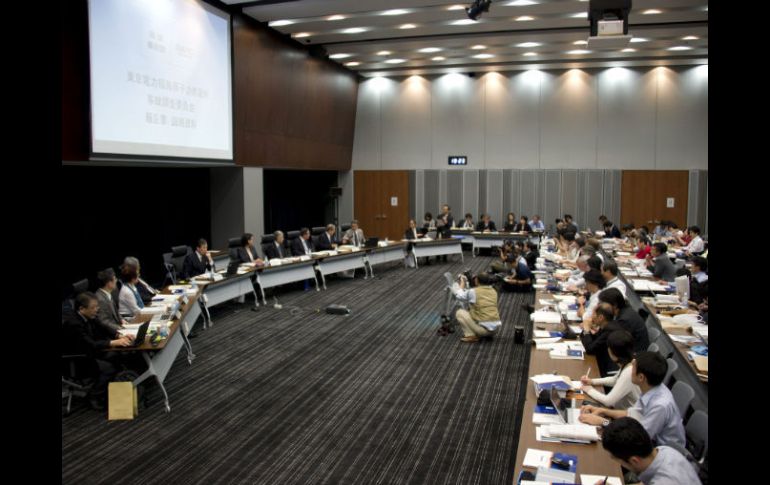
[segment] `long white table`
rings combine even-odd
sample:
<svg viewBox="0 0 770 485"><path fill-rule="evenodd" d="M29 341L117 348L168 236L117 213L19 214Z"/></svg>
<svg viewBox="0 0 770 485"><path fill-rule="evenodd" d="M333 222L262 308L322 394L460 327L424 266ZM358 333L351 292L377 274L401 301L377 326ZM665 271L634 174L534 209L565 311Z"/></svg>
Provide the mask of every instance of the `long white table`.
<svg viewBox="0 0 770 485"><path fill-rule="evenodd" d="M364 269L365 274L364 279L368 278L366 270L366 251L360 250L347 253L339 253L336 255L317 258L316 263L319 274L320 273L324 290L326 290L325 276L330 274L362 268Z"/></svg>
<svg viewBox="0 0 770 485"><path fill-rule="evenodd" d="M420 239L413 241L412 252L416 268L418 267L417 262L417 258L421 257L442 256L444 255L459 254L464 262L461 242L461 238L452 238L450 239L430 240L428 241Z"/></svg>
<svg viewBox="0 0 770 485"><path fill-rule="evenodd" d="M290 283L300 281L311 279L315 280L316 291L320 291L314 267L316 261L310 260L282 264L278 266L272 266L266 267L257 273L257 282L260 286L263 302L267 304L264 292L265 289Z"/></svg>
<svg viewBox="0 0 770 485"><path fill-rule="evenodd" d="M208 313L207 307L212 307L222 303L239 297L249 293L253 293L255 298L255 303L258 303L258 298L251 279L254 275L253 270L243 274L225 276L223 280L205 283L203 293L206 297L208 301L204 303L204 311ZM212 323L209 315L204 314L204 329L212 325Z"/></svg>
<svg viewBox="0 0 770 485"><path fill-rule="evenodd" d="M370 275L372 278L374 276L372 266L395 261L401 261L405 263L404 258L405 258L407 243L394 243L387 246L380 247L367 250L367 259Z"/></svg>

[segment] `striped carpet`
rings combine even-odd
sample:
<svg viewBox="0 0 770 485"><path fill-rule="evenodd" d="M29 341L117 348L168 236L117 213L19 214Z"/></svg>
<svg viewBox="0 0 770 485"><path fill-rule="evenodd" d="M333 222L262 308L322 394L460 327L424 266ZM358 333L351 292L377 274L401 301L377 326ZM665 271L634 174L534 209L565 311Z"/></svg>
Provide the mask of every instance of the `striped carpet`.
<svg viewBox="0 0 770 485"><path fill-rule="evenodd" d="M398 264L375 267L376 280L328 278L328 291L289 291L278 294L284 309L261 308L256 312L228 303L212 310L215 326L191 341L197 358L190 367L182 350L166 381L173 412L165 413L157 385L148 389L151 403L135 420L110 422L81 403L62 422L62 484L122 483L373 484L511 484L525 389L529 348L513 342L514 326L527 320L520 304L533 301L531 294L501 294L500 307L504 327L492 342L461 344L458 333L442 338L435 334L444 305L443 272L486 269L492 258L466 255L465 263L451 261L409 270ZM350 306L351 316L327 315L322 309L333 302Z"/></svg>

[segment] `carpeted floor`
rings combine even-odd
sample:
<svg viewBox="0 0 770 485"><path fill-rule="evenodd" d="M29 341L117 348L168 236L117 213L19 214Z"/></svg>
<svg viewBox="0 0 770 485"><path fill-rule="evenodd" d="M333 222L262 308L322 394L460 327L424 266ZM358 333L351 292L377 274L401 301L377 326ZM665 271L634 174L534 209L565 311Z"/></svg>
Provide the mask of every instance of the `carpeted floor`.
<svg viewBox="0 0 770 485"><path fill-rule="evenodd" d="M197 358L190 367L182 351L165 382L172 406L171 414L165 413L157 386L148 388L151 403L135 420L111 422L81 402L62 422L62 484L178 483L191 484L234 483L259 484L511 484L526 382L529 347L513 343L514 325L525 323L527 314L519 306L532 301L532 294L501 294L500 305L503 327L494 340L475 344L460 343L458 333L443 338L436 335L444 305L444 273L486 269L492 258L466 255L464 264L459 261L407 269L397 263L375 267L376 280L329 278L327 291L286 291L277 295L284 309L260 307L258 312L227 303L212 310L215 326L191 341ZM350 316L326 315L322 309L332 302L347 305L353 310Z"/></svg>

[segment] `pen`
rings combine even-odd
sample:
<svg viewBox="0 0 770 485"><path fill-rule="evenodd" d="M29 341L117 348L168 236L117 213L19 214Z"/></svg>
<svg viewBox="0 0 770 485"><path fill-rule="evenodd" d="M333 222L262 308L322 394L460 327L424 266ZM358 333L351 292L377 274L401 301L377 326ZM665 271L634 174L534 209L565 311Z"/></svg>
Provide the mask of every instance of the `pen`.
<svg viewBox="0 0 770 485"><path fill-rule="evenodd" d="M604 481L603 484L606 485L608 478L608 476L606 476Z"/></svg>
<svg viewBox="0 0 770 485"><path fill-rule="evenodd" d="M590 365L586 373L586 378L588 378L590 374L591 369Z"/></svg>

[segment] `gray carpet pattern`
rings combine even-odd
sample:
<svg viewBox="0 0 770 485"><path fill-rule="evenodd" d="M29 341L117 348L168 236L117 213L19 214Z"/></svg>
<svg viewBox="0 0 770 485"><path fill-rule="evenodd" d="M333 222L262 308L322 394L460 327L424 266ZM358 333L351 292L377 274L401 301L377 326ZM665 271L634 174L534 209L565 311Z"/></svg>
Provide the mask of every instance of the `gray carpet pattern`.
<svg viewBox="0 0 770 485"><path fill-rule="evenodd" d="M494 340L464 345L458 332L441 338L436 333L444 307L444 271L485 270L493 259L465 254L465 264L451 256L449 262L409 270L396 263L375 267L375 280L328 278L328 291L282 291L277 296L284 309L261 307L257 313L230 303L212 309L215 327L199 333L192 343L197 358L189 366L182 350L165 382L173 411L165 413L159 389L153 383L147 390L151 403L134 421L112 421L81 403L62 422L62 483L267 484L511 484L526 383L530 347L513 343L514 325L526 323L527 315L519 306L533 301L532 294L501 293L500 305L503 327ZM330 303L348 304L353 313L347 316L325 314L322 309Z"/></svg>

